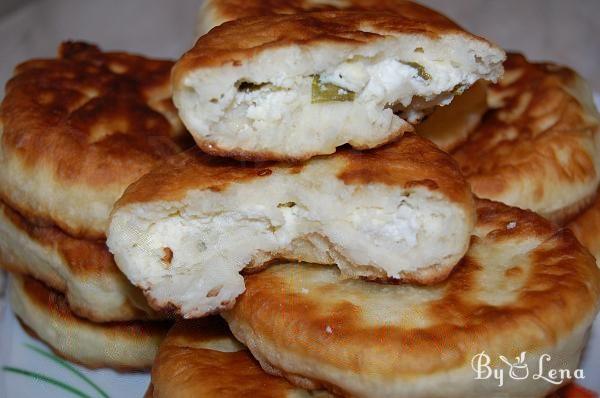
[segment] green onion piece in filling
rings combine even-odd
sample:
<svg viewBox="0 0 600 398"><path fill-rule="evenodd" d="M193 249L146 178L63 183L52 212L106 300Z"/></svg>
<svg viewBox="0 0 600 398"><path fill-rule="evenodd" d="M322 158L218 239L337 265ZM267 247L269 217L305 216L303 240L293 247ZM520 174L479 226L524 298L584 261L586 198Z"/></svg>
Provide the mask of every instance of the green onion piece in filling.
<svg viewBox="0 0 600 398"><path fill-rule="evenodd" d="M418 76L424 80L431 80L431 76L426 70L424 66L416 62L407 62L401 61L401 63L414 68L417 70Z"/></svg>
<svg viewBox="0 0 600 398"><path fill-rule="evenodd" d="M343 102L355 100L355 93L344 89L334 84L320 82L319 76L314 76L312 82L312 96L311 103Z"/></svg>

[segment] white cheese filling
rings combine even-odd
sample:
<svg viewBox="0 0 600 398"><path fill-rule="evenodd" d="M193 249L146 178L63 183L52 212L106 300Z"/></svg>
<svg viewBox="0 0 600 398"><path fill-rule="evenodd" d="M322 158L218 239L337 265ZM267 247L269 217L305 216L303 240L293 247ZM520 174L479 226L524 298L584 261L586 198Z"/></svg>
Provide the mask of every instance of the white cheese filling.
<svg viewBox="0 0 600 398"><path fill-rule="evenodd" d="M334 196L311 191L301 184L276 191L271 190L268 199L252 200L258 194L238 185L226 201L227 206L219 210L183 208L174 216L169 216L159 221L155 220L148 227L144 244L146 254L151 253L158 259L164 256L164 248L168 247L172 254L168 268L169 272L186 272L196 267L207 267L227 273L234 269L241 269L265 253L290 250L294 241L315 233L325 237L333 244L344 249L343 255L354 263L366 265L376 265L392 277L403 271L414 271L425 265L435 263L456 250L456 241L465 226L462 212L445 202L415 194L409 196L390 194L386 190L351 194L347 187L337 181L331 185L343 193L344 199L332 201ZM194 202L214 203L210 195ZM450 232L445 230L445 225L454 225L457 230ZM266 185L259 192L269 191ZM434 244L435 250L426 249Z"/></svg>
<svg viewBox="0 0 600 398"><path fill-rule="evenodd" d="M468 76L446 62L424 61L403 61L387 58L382 59L361 57L343 63L319 76L320 84L331 84L339 87L338 94L354 93L354 101L335 101L314 103L312 90L313 76L299 76L294 78L276 79L272 82L238 82L238 89L229 99L222 116L214 127L225 147L229 144L254 149L274 147L293 152L297 144L314 145L317 151L323 146L332 153L337 145L359 141L362 146L370 147L369 142L365 142L365 134L371 135L372 142L380 141L391 132L398 130L408 122L415 123L435 106L448 104L453 99L453 90L473 83ZM290 134L274 134L273 131L286 131Z"/></svg>

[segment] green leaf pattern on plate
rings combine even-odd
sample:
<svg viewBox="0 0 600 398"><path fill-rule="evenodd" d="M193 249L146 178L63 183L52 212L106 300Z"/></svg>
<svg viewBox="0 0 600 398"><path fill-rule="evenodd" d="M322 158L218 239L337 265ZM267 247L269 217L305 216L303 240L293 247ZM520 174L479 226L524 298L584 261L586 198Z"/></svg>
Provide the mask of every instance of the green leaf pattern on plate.
<svg viewBox="0 0 600 398"><path fill-rule="evenodd" d="M90 395L85 393L79 389L59 380L55 379L43 374L16 367L5 366L1 369L6 372L17 374L50 384L81 398L94 398L94 395ZM72 365L66 361L50 352L44 350L31 344L25 344L26 347L38 354L51 360L60 366L66 369L78 377L94 389L98 396L105 398L110 398L108 394L95 383Z"/></svg>

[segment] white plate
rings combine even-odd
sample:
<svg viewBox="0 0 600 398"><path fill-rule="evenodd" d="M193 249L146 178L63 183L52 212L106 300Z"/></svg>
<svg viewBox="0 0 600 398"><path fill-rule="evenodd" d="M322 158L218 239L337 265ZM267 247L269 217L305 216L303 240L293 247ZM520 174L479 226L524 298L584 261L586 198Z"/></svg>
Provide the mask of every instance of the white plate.
<svg viewBox="0 0 600 398"><path fill-rule="evenodd" d="M150 378L147 373L129 374L121 374L108 370L89 370L73 364L71 368L78 371L79 375L39 352L40 349L50 354L46 346L28 336L22 329L12 313L0 296L0 368L11 367L38 373L61 382L76 389L82 393L81 397L100 398L107 397L125 397L129 398L142 397L148 386ZM75 397L79 395L66 393L64 389L30 377L4 370L0 372L0 398L21 398L38 397L51 398ZM595 323L581 364L586 378L578 383L596 392L600 392L600 316ZM107 395L103 395L84 379L81 375L88 379ZM600 96L596 96L596 102L600 108ZM2 282L0 274L0 292Z"/></svg>

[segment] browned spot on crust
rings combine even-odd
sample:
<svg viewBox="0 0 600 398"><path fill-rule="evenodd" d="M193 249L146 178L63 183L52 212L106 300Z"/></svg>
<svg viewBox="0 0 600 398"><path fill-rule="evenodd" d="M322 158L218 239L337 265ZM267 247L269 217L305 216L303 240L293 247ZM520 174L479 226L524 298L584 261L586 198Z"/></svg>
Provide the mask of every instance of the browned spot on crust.
<svg viewBox="0 0 600 398"><path fill-rule="evenodd" d="M272 174L272 170L268 169L262 169L258 171L257 170L257 175L262 177L263 176L268 176Z"/></svg>
<svg viewBox="0 0 600 398"><path fill-rule="evenodd" d="M56 139L70 144L74 140L83 145L97 143L115 135L96 150L105 152L96 154L88 149L85 160L90 161L90 156L107 155L108 159L114 158L115 162L129 155L127 166L131 167L137 161L160 157L177 152L169 137L176 134L165 117L151 109L147 102L156 95L170 96L167 84L172 63L168 61L157 61L124 53L102 53L97 47L81 43L66 42L61 46L59 58L54 60L37 60L29 61L18 66L15 75L7 84L7 92L2 105L2 117L5 131L4 145L10 148L19 148L30 164L43 155L49 146L56 147ZM104 167L79 171L77 177L84 173L97 173L98 182L113 183L113 179L129 169L119 169L119 173L114 173L115 168L124 164L112 164L105 159L98 159ZM35 96L37 87L54 87L55 91L45 92L43 97L55 99L49 106L29 110L29 103ZM112 60L119 60L126 69L121 73L115 74L106 67ZM63 160L71 160L79 152L67 153L65 148L59 152L53 150L54 161L61 152L72 157ZM103 135L94 137L93 131L101 128ZM74 167L61 167L59 162L57 170L67 171ZM127 141L127 146L120 140L124 134ZM97 179L88 179L87 183L92 184ZM44 128L42 135L38 128Z"/></svg>
<svg viewBox="0 0 600 398"><path fill-rule="evenodd" d="M171 262L173 258L173 252L170 248L166 247L162 249L164 254L161 260L167 267L171 265Z"/></svg>
<svg viewBox="0 0 600 398"><path fill-rule="evenodd" d="M521 267L516 266L510 268L505 271L505 275L508 277L516 277L522 275L524 271L523 270Z"/></svg>
<svg viewBox="0 0 600 398"><path fill-rule="evenodd" d="M297 174L301 172L303 168L302 165L293 165L295 166L290 166L289 171L290 174Z"/></svg>
<svg viewBox="0 0 600 398"><path fill-rule="evenodd" d="M438 184L434 181L430 179L424 179L426 180L414 181L409 181L409 182L405 184L405 188L411 188L419 186L423 186L433 191L439 188Z"/></svg>

